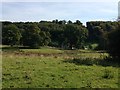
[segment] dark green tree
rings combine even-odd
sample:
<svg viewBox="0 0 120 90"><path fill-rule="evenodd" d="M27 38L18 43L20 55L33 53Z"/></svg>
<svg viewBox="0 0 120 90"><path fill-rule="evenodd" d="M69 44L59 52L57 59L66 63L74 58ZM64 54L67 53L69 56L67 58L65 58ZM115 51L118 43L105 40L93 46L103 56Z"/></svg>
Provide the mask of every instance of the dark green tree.
<svg viewBox="0 0 120 90"><path fill-rule="evenodd" d="M54 23L58 24L58 20L56 19L57 20L53 20L52 23Z"/></svg>
<svg viewBox="0 0 120 90"><path fill-rule="evenodd" d="M75 20L77 21L73 24L82 25L82 24L79 20Z"/></svg>
<svg viewBox="0 0 120 90"><path fill-rule="evenodd" d="M2 40L3 44L14 46L12 45L18 45L20 41L21 35L20 31L17 27L17 26L13 24L8 24L10 25L4 25L2 29L2 38L3 36Z"/></svg>
<svg viewBox="0 0 120 90"><path fill-rule="evenodd" d="M115 30L113 30L107 34L107 50L110 54L111 56L115 57L120 58L120 24L119 27Z"/></svg>
<svg viewBox="0 0 120 90"><path fill-rule="evenodd" d="M61 20L57 23L62 24L66 24L66 21L65 20Z"/></svg>
<svg viewBox="0 0 120 90"><path fill-rule="evenodd" d="M67 44L67 48L68 46L71 50L74 46L74 48L82 48L82 47L84 44L86 37L87 39L87 33L88 35L87 29L81 26L72 24L67 24L69 25L66 25L64 32L64 42L63 42L66 46Z"/></svg>
<svg viewBox="0 0 120 90"><path fill-rule="evenodd" d="M32 48L39 48L42 42L41 39L40 32L41 32L37 25L35 24L27 24L23 34L22 41L24 46L28 46Z"/></svg>
<svg viewBox="0 0 120 90"><path fill-rule="evenodd" d="M66 23L68 24L72 24L72 21L70 20Z"/></svg>
<svg viewBox="0 0 120 90"><path fill-rule="evenodd" d="M41 41L41 46L47 46L51 41L50 37L50 33L49 32L45 32L41 31L40 33Z"/></svg>
<svg viewBox="0 0 120 90"><path fill-rule="evenodd" d="M48 45L50 42L51 41L49 32L41 31L41 30L35 23L33 24L27 24L25 29L23 33L23 35L22 42L24 46L28 46L32 48L40 48L40 46Z"/></svg>

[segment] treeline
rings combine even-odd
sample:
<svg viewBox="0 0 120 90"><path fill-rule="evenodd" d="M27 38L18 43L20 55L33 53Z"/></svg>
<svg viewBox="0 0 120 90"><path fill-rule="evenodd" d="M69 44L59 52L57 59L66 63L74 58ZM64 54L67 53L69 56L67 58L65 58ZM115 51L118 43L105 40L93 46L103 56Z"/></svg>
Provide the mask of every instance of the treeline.
<svg viewBox="0 0 120 90"><path fill-rule="evenodd" d="M82 48L84 46L85 40L86 40L88 35L88 31L86 27L82 25L82 23L78 20L75 21L77 22L68 21L67 23L64 19L63 21L54 20L51 22L46 21L34 22L2 22L3 25L2 30L3 34L2 32L3 37L2 40L3 44L7 45L11 45L11 46L15 45L19 45L28 46L32 48L40 48L38 47L43 46L47 45L50 46L66 48L67 49L78 48Z"/></svg>
<svg viewBox="0 0 120 90"><path fill-rule="evenodd" d="M89 49L93 49L91 45L94 43L96 43L99 45L94 49L105 50L110 50L111 47L118 45L120 46L119 44L120 40L119 36L120 22L116 22L106 21L107 22L101 21L96 21L88 22L86 23L86 27L78 20L74 21L76 22L61 20L62 21L54 20L53 21L49 21L31 22L10 22L6 21L2 22L2 43L6 45L12 45L10 46L17 45L28 46L32 48L38 48L41 46L48 46L59 47L65 49L85 49L85 48ZM119 47L115 50L117 50L119 54Z"/></svg>

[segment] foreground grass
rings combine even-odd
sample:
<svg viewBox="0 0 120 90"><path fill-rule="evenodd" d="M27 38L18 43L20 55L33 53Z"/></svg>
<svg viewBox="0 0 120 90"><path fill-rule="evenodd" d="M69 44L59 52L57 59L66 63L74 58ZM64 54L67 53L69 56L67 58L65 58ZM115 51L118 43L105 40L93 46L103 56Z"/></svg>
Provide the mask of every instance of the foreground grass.
<svg viewBox="0 0 120 90"><path fill-rule="evenodd" d="M42 48L44 49L39 49L35 50L29 49L30 50L21 49L18 51L11 52L3 51L3 57L2 62L3 60L2 69L3 67L2 74L2 80L3 80L2 84L3 88L118 88L118 71L119 67L111 64L111 65L106 64L106 65L94 63L86 64L87 63L82 61L86 60L89 56L89 60L97 60L100 58L102 58L108 54L99 53L95 52L87 52L79 50L72 50L74 51L68 50L64 50L52 49L46 48L48 49ZM39 52L40 50L40 54Z"/></svg>

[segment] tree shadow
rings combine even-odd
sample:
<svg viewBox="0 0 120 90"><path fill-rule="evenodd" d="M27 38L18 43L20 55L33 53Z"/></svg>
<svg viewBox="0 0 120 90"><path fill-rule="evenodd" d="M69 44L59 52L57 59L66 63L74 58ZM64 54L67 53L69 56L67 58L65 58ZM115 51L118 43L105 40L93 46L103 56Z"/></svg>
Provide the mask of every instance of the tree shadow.
<svg viewBox="0 0 120 90"><path fill-rule="evenodd" d="M19 47L15 47L7 46L5 47L1 47L2 51L18 51L19 49Z"/></svg>
<svg viewBox="0 0 120 90"><path fill-rule="evenodd" d="M0 48L2 51L3 52L21 52L21 49L32 49L29 47L22 47L20 46L21 47L17 46L10 47L12 46L5 46L7 47L2 47Z"/></svg>
<svg viewBox="0 0 120 90"><path fill-rule="evenodd" d="M35 48L34 48L26 46L8 46L4 47L1 47L0 49L5 50L13 50L26 49L37 49Z"/></svg>
<svg viewBox="0 0 120 90"><path fill-rule="evenodd" d="M63 62L68 63L73 63L77 65L85 65L89 66L98 65L106 67L109 66L116 67L120 67L119 62L120 62L118 58L114 59L116 58L112 58L108 57L103 59L93 58L94 59L90 58L77 58L64 60Z"/></svg>

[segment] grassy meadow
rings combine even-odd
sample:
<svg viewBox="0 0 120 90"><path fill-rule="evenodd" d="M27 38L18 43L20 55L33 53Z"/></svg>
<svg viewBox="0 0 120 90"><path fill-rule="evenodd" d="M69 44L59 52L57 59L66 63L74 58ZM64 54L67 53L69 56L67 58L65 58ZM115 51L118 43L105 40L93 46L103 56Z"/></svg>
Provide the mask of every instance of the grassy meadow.
<svg viewBox="0 0 120 90"><path fill-rule="evenodd" d="M110 56L106 53L98 51L86 50L61 50L56 48L44 47L40 48L42 49L25 49L21 48L19 49L17 48L3 47L2 54L2 88L117 88L119 87L118 72L119 66L117 65L119 64L104 58Z"/></svg>

